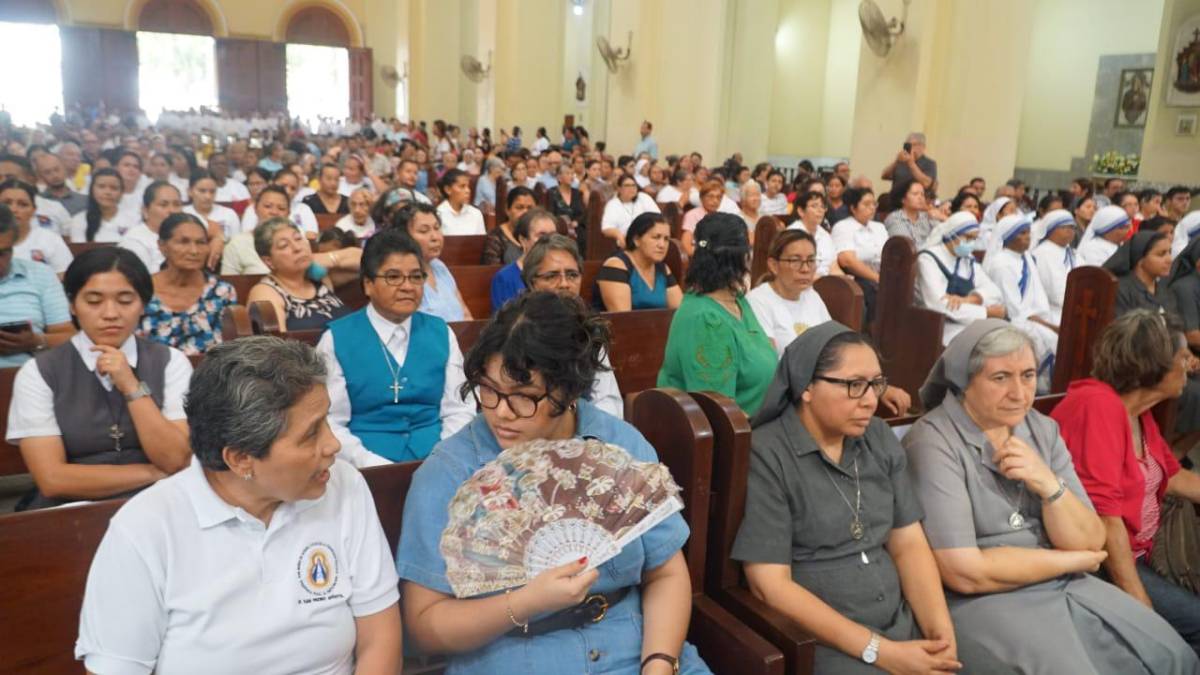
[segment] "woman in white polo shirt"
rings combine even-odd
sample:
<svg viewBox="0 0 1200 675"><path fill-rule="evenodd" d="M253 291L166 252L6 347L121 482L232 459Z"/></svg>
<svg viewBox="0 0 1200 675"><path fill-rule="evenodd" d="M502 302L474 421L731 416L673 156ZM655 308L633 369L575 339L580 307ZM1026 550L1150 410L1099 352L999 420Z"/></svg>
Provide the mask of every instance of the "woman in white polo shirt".
<svg viewBox="0 0 1200 675"><path fill-rule="evenodd" d="M325 386L326 367L312 348L297 342L259 335L212 348L195 373L186 404L194 460L188 468L134 498L115 514L91 564L75 653L91 673L139 673L399 673L401 666L401 632L396 571L365 480L349 463L334 461L340 447L326 420L330 402Z"/></svg>
<svg viewBox="0 0 1200 675"><path fill-rule="evenodd" d="M471 191L468 174L457 169L449 169L437 183L445 198L436 208L443 226L443 231L446 236L467 235L482 235L487 233L481 211L469 204Z"/></svg>
<svg viewBox="0 0 1200 675"><path fill-rule="evenodd" d="M17 235L13 251L15 257L47 264L55 273L61 275L74 258L61 236L53 229L46 227L32 227L33 219L42 217L36 215L36 188L31 184L15 178L11 178L0 182L0 203L11 210L16 225Z"/></svg>

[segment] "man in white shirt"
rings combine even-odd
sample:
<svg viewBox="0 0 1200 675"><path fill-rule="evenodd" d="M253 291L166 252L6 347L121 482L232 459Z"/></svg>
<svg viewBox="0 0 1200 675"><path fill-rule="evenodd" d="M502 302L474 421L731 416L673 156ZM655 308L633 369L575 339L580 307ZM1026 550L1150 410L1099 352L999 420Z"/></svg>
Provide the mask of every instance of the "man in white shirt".
<svg viewBox="0 0 1200 675"><path fill-rule="evenodd" d="M465 381L462 355L454 333L442 319L417 311L423 296L426 271L419 246L400 232L388 230L370 238L362 255L364 290L370 301L366 308L331 323L316 348L327 362L331 425L342 446L341 457L359 467L424 459L439 440L449 437L472 420L476 408L462 399L460 389Z"/></svg>
<svg viewBox="0 0 1200 675"><path fill-rule="evenodd" d="M658 160L658 148L656 140L651 135L653 126L651 122L647 120L642 123L640 130L641 139L635 148L633 155L635 158L645 153L653 159Z"/></svg>

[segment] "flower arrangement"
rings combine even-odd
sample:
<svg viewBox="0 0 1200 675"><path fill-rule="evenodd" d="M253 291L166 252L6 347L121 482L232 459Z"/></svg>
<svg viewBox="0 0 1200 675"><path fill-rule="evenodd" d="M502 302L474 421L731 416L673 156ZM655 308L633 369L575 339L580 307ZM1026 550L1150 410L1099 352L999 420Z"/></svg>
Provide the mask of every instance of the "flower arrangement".
<svg viewBox="0 0 1200 675"><path fill-rule="evenodd" d="M1103 154L1093 155L1093 169L1096 173L1113 175L1132 176L1137 175L1140 164L1140 157L1136 154L1124 155L1115 151L1109 151Z"/></svg>

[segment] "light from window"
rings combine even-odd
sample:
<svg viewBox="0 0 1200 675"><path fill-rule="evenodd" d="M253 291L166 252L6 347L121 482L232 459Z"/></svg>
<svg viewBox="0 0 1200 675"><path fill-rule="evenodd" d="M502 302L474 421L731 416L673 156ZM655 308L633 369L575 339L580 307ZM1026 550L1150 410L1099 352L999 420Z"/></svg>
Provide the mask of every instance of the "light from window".
<svg viewBox="0 0 1200 675"><path fill-rule="evenodd" d="M336 123L349 118L349 51L343 48L296 44L287 44L286 49L286 83L288 110L290 117L297 118L312 130L319 128L321 117Z"/></svg>
<svg viewBox="0 0 1200 675"><path fill-rule="evenodd" d="M54 25L0 22L0 62L8 65L0 70L0 108L9 113L15 126L31 126L39 124L48 124L53 113L63 109L63 91L61 73L61 47L58 27Z"/></svg>
<svg viewBox="0 0 1200 675"><path fill-rule="evenodd" d="M215 59L215 40L211 37L205 36L139 31L136 35L139 61L139 104L151 122L156 122L163 110L184 111L205 107L214 108L218 105Z"/></svg>

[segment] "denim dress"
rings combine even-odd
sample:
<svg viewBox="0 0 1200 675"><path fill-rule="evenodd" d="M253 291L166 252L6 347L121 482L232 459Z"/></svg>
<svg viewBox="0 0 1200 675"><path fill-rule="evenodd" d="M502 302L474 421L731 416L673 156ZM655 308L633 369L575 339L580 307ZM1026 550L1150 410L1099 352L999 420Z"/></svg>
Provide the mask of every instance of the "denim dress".
<svg viewBox="0 0 1200 675"><path fill-rule="evenodd" d="M627 587L631 592L609 609L602 620L576 629L565 629L530 638L502 636L475 651L452 655L446 673L488 673L494 675L528 675L541 672L636 675L640 668L643 622L639 587L643 574L666 563L686 542L690 530L677 512L625 547L619 555L599 567L599 577L589 593L611 593ZM448 521L448 505L461 483L502 451L481 414L457 433L439 443L415 474L406 501L396 567L401 578L453 597L438 544ZM577 438L593 438L625 448L638 461L659 461L653 447L631 426L581 399L578 403ZM680 658L680 672L692 675L710 673L693 646L685 643Z"/></svg>

